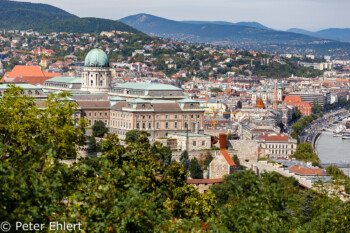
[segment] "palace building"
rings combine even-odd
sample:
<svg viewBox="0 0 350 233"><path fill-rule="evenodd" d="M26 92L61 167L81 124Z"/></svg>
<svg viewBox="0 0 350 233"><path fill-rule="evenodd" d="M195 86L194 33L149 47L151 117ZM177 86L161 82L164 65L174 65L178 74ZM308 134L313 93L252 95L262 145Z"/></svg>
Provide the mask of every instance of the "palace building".
<svg viewBox="0 0 350 233"><path fill-rule="evenodd" d="M66 90L71 91L72 95L69 101L75 101L79 106L79 111L75 117L84 117L88 122L88 134L95 122L102 120L112 133L116 133L120 138L125 138L125 133L133 129L146 130L149 134L151 139L168 136L169 134L190 132L191 133L204 133L204 110L197 101L187 98L182 89L171 85L155 83L137 82L139 83L124 83L116 86L112 86L112 79L109 64L109 60L105 52L99 48L95 48L90 51L86 57L82 77L56 77L45 81L43 87L49 92L57 93L57 91Z"/></svg>

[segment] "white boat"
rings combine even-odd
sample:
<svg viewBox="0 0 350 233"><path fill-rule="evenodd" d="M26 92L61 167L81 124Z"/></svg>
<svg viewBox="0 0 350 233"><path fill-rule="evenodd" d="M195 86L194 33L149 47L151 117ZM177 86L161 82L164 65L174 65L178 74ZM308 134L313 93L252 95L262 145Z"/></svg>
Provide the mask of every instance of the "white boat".
<svg viewBox="0 0 350 233"><path fill-rule="evenodd" d="M342 139L350 139L350 129L347 129L343 131L342 135Z"/></svg>
<svg viewBox="0 0 350 233"><path fill-rule="evenodd" d="M342 134L338 133L337 134L333 134L333 137L342 137Z"/></svg>
<svg viewBox="0 0 350 233"><path fill-rule="evenodd" d="M337 126L333 132L333 133L338 134L343 132L345 128L345 126L341 125L337 125Z"/></svg>

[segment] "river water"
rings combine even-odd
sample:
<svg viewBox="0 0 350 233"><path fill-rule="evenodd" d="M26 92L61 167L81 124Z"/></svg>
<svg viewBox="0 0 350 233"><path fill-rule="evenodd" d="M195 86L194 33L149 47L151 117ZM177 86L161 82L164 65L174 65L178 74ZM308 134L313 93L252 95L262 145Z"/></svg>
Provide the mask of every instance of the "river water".
<svg viewBox="0 0 350 233"><path fill-rule="evenodd" d="M326 132L321 135L317 145L317 150L321 163L343 163L350 164L350 139L343 139L340 137L333 137L332 133L331 133ZM350 168L341 168L344 172L345 174L349 176L350 172Z"/></svg>

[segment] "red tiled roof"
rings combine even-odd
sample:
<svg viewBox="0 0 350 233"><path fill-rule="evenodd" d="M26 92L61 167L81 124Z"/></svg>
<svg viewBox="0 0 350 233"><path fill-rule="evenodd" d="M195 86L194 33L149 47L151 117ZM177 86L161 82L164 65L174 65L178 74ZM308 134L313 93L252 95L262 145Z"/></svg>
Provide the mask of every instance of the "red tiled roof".
<svg viewBox="0 0 350 233"><path fill-rule="evenodd" d="M221 154L223 155L227 162L230 166L236 166L236 165L226 150L220 150Z"/></svg>
<svg viewBox="0 0 350 233"><path fill-rule="evenodd" d="M264 104L262 99L260 97L259 100L257 102L255 107L258 108L265 108L265 104Z"/></svg>
<svg viewBox="0 0 350 233"><path fill-rule="evenodd" d="M16 65L12 70L11 72L7 72L6 75L7 77L11 78L15 78L19 76L34 76L39 77L44 76L44 75L40 67L38 66L30 66L20 65Z"/></svg>
<svg viewBox="0 0 350 233"><path fill-rule="evenodd" d="M187 179L187 183L190 184L210 184L221 183L223 182L223 178L220 178L216 179Z"/></svg>
<svg viewBox="0 0 350 233"><path fill-rule="evenodd" d="M285 134L266 134L264 133L260 135L259 134L258 139L265 139L265 141L289 141L287 140L292 139L291 137Z"/></svg>
<svg viewBox="0 0 350 233"><path fill-rule="evenodd" d="M288 104L298 102L303 102L302 98L300 97L302 96L293 96L287 95L284 100L284 102Z"/></svg>
<svg viewBox="0 0 350 233"><path fill-rule="evenodd" d="M13 82L19 82L28 83L34 85L41 84L41 85L48 79L55 77L59 77L61 75L58 73L52 73L46 72L44 73L39 66L32 66L16 65L11 72L7 72L3 79L4 81Z"/></svg>
<svg viewBox="0 0 350 233"><path fill-rule="evenodd" d="M307 175L311 174L309 175L323 175L323 173L322 169L316 169L306 168L298 166L293 166L288 170L290 171L301 174Z"/></svg>

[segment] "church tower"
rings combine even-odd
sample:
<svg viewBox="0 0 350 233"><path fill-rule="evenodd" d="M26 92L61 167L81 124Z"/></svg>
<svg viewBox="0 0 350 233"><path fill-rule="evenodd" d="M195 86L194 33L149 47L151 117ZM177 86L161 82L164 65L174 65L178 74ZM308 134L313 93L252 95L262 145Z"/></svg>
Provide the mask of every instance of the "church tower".
<svg viewBox="0 0 350 233"><path fill-rule="evenodd" d="M3 66L1 59L0 61L0 76L4 75L5 72Z"/></svg>
<svg viewBox="0 0 350 233"><path fill-rule="evenodd" d="M274 89L273 104L273 110L278 110L278 98L277 94L278 96L277 91L277 84L275 83Z"/></svg>
<svg viewBox="0 0 350 233"><path fill-rule="evenodd" d="M251 101L253 105L254 103L254 106L257 102L257 96L255 82L252 89L253 93L252 94L252 100Z"/></svg>
<svg viewBox="0 0 350 233"><path fill-rule="evenodd" d="M266 84L265 83L264 88L262 95L262 100L266 107L268 104L268 96Z"/></svg>
<svg viewBox="0 0 350 233"><path fill-rule="evenodd" d="M95 48L88 53L85 59L84 68L82 75L83 82L81 90L84 91L88 91L92 93L108 93L111 88L111 71L109 65L109 60L105 52L99 48Z"/></svg>
<svg viewBox="0 0 350 233"><path fill-rule="evenodd" d="M283 100L283 91L282 84L279 84L277 92L278 101L282 102Z"/></svg>

